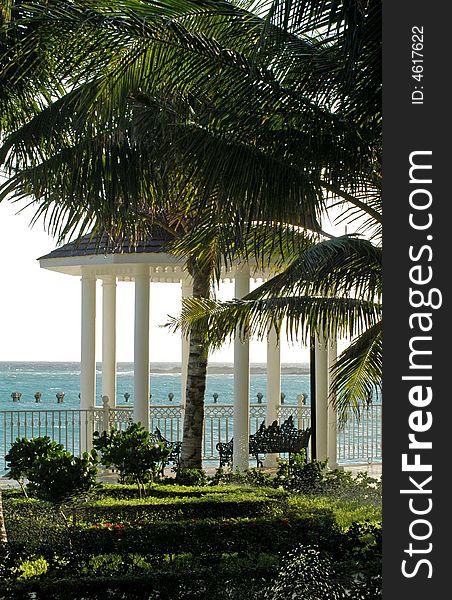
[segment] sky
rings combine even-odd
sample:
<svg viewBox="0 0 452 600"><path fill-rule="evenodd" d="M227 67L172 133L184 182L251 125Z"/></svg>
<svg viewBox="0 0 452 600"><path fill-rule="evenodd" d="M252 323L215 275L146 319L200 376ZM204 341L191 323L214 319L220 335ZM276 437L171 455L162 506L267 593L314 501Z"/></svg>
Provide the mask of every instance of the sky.
<svg viewBox="0 0 452 600"><path fill-rule="evenodd" d="M0 361L80 361L81 288L79 278L42 269L37 259L53 250L56 246L55 240L45 232L41 224L30 227L33 210L27 209L17 215L22 205L4 201L0 205L0 259L1 277L0 300ZM180 335L171 333L161 326L167 321L167 315L175 316L179 313L181 298L179 284L151 283L151 305L150 362L180 362ZM134 283L119 282L117 288L117 362L133 362ZM285 363L307 362L309 357L307 349L297 345L289 344L283 340L281 347L281 360ZM96 360L101 361L101 286L98 282L97 297ZM266 362L266 343L252 341L250 348L250 362ZM233 362L233 348L230 344L210 356L210 362ZM233 298L233 283L223 283L218 292L218 298L224 300Z"/></svg>

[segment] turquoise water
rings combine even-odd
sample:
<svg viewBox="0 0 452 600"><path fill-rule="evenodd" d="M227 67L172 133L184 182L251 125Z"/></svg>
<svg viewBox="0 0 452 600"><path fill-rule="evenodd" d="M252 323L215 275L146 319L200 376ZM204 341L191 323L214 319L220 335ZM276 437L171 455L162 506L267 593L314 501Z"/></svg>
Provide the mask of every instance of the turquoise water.
<svg viewBox="0 0 452 600"><path fill-rule="evenodd" d="M77 408L79 404L79 387L80 363L72 362L51 363L47 362L0 362L0 409L37 408ZM176 363L156 363L151 366L151 402L159 405L179 404L181 397L181 383L180 366ZM213 364L207 377L206 394L206 403L214 403L213 394L218 394L217 402L223 404L233 404L233 381L232 364ZM307 368L294 365L282 365L281 389L285 396L284 400L286 404L297 404L297 394L305 394L309 402L309 375L305 372ZM133 363L119 363L117 370L117 404L125 405L124 393L131 394L127 404L133 405ZM265 365L256 365L251 368L250 385L250 402L258 403L257 393L263 394L262 402L266 401L266 384ZM98 364L96 378L96 404L102 405L101 396L102 377L100 364ZM19 402L14 402L10 394L15 392L19 392L21 397ZM59 405L55 395L64 392L64 403ZM36 392L41 392L41 403L37 404L34 396ZM175 394L171 402L168 397L170 393Z"/></svg>
<svg viewBox="0 0 452 600"><path fill-rule="evenodd" d="M36 423L49 421L58 441L65 444L71 451L77 452L80 426L76 423L60 421L56 413L50 413L55 409L78 409L80 404L79 393L80 364L73 362L45 363L30 362L0 362L0 412L0 440L0 476L5 469L3 457L16 436L30 435L26 424L27 418L29 430L35 420L35 435L39 435ZM374 460L381 461L381 424L379 420L369 420L371 413L365 413L361 425L354 421L340 435L340 445L348 448L346 462L366 462L370 457ZM173 363L154 363L151 368L151 405L179 405L181 397L181 384L180 365ZM286 405L297 405L297 396L304 393L308 406L310 403L310 389L309 374L306 365L282 364L281 387ZM211 364L207 379L206 404L214 404L213 393L218 394L217 404L233 405L233 367L229 364ZM117 405L126 405L124 393L131 394L127 405L133 405L133 363L119 363L117 370ZM257 393L262 394L262 402L266 403L266 382L265 365L252 365L250 379L250 403L258 404ZM101 365L97 364L96 389L96 403L101 407ZM50 411L47 415L32 418L24 409L39 409L43 412ZM365 446L365 439L373 440L370 455ZM64 392L64 403L58 404L56 394ZM11 396L15 391L21 394L20 401L13 401ZM36 403L34 395L38 391L42 394L40 403ZM227 434L223 430L226 420L221 420L222 440ZM230 417L229 424L232 430L234 420ZM73 439L70 443L64 438L68 436ZM214 418L213 428L219 427ZM167 394L174 394L171 402ZM7 412L22 410L21 416L16 412ZM379 397L373 401L382 401Z"/></svg>

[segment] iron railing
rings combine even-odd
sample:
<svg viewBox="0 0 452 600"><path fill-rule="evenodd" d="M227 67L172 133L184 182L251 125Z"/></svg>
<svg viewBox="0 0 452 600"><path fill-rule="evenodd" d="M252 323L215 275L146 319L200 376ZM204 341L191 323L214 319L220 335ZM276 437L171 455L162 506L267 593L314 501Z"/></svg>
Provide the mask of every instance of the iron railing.
<svg viewBox="0 0 452 600"><path fill-rule="evenodd" d="M4 458L15 439L23 437L31 438L45 435L62 444L73 454L80 455L86 440L90 441L95 430L101 431L113 427L124 429L133 421L133 407L117 407L111 408L107 405L103 407L96 407L84 410L78 409L64 409L0 410L0 474L5 472L6 466ZM337 460L339 464L361 464L382 462L382 404L371 404L358 416L351 412L344 427L337 429ZM205 419L203 439L203 460L218 460L217 443L228 441L233 436L234 422L232 405L213 404L205 406ZM172 441L182 440L183 416L183 408L177 405L165 406L152 405L150 411L150 428L152 432L157 426L166 438ZM292 415L298 428L304 429L310 425L310 406L284 405L277 410L280 422ZM266 403L250 406L250 433L254 433L266 416Z"/></svg>

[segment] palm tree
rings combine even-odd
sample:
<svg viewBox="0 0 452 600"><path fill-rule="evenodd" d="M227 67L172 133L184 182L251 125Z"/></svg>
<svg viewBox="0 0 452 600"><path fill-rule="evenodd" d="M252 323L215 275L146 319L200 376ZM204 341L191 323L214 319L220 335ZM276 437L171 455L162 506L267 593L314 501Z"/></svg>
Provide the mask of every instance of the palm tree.
<svg viewBox="0 0 452 600"><path fill-rule="evenodd" d="M9 132L13 131L21 120L29 119L46 105L52 94L57 94L62 88L56 80L50 86L51 60L48 55L40 55L30 50L25 54L23 46L24 39L30 32L31 24L22 24L20 28L16 27L23 13L21 6L24 0L3 0L0 4L0 139Z"/></svg>
<svg viewBox="0 0 452 600"><path fill-rule="evenodd" d="M359 125L360 134L368 139L370 159L366 170L357 165L357 172L362 178L358 185L325 179L325 169L319 179L324 190L343 203L342 222L360 222L360 232L368 236L368 240L353 237L327 238L303 253L284 271L240 301L235 300L229 303L185 301L181 317L170 322L171 326L193 331L200 326L208 331L207 338L212 345L221 344L227 337L235 334L238 328L244 338L256 333L261 338L267 335L270 325L280 330L283 318L287 318L287 335L307 342L312 334L357 336L352 345L342 353L335 365L332 395L343 420L351 406L357 413L362 403L381 383L381 178L381 105L380 101L381 67L379 22L381 6L379 2L368 2L358 6L355 2L334 3L322 2L315 4L306 1L299 13L294 8L292 28L303 27L305 17L310 27L333 28L336 24L341 31L342 42L326 49L326 53L315 54L315 61L322 65L321 73L340 81L339 96L329 96L339 103L335 112ZM279 23L287 18L282 3L275 2L271 8ZM345 71L332 67L339 45L348 57L342 58ZM344 18L336 21L333 15L335 8ZM319 96L311 96L320 99L326 90L319 85ZM347 31L361 31L359 36L348 36ZM316 79L319 73L315 67L309 76ZM310 4L312 11L303 12Z"/></svg>
<svg viewBox="0 0 452 600"><path fill-rule="evenodd" d="M372 218L379 218L378 208L368 193L378 179L378 159L381 138L379 92L380 2L349 0L337 3L300 0L289 4L278 0L258 3L255 12L248 10L251 3L128 0L88 2L55 0L26 8L19 25L29 24L26 37L20 38L22 54L35 66L42 56L51 56L52 70L42 88L57 98L7 137L0 154L8 178L1 197L31 198L50 230L60 239L93 229L114 239L126 233L135 240L146 234L163 213L167 219L176 205L177 223L191 226L183 246L190 257L209 247L215 230L217 254L227 261L244 252L242 240L252 235L257 223L260 239L274 238L275 225L289 223L318 232L326 190ZM197 382L186 396L199 416L203 389ZM194 272L205 275L210 253L203 251L195 261ZM203 365L198 334L190 337ZM264 250L255 242L253 252L264 261ZM205 296L206 277L199 292ZM55 87L62 80L65 93ZM200 444L199 427L194 437Z"/></svg>
<svg viewBox="0 0 452 600"><path fill-rule="evenodd" d="M312 335L320 335L326 339L333 339L339 336L355 338L354 342L342 352L335 365L332 386L332 395L340 416L344 422L350 407L358 413L364 401L381 385L381 317L381 248L367 240L352 236L342 236L318 242L305 251L285 269L240 300L225 302L201 299L185 299L181 316L168 322L173 329L179 328L192 332L204 332L207 343L213 347L220 346L226 339L238 334L244 338L254 335L261 339L265 338L272 327L280 334L285 321L287 337L309 344Z"/></svg>

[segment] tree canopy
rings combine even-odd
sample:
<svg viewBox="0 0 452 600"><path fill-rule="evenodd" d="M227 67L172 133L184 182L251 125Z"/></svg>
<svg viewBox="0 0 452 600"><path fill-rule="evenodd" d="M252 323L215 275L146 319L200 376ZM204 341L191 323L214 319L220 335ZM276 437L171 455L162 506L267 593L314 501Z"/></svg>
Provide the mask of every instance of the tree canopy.
<svg viewBox="0 0 452 600"><path fill-rule="evenodd" d="M3 18L1 40L6 46L0 74L5 92L0 100L6 107L0 161L7 180L0 190L0 198L27 199L36 205L37 218L44 217L48 228L61 239L91 231L106 232L113 239L125 234L137 238L148 235L155 220L189 234L178 242L178 252L215 246L222 261L253 255L269 262L278 253L289 267L243 301L219 305L206 300L184 306L183 325L193 327L195 321L216 331L218 340L228 335L239 321L243 335L264 333L270 323L279 328L285 316L291 336L308 331L351 334L359 337L337 362L337 387L340 405L357 403L380 380L381 364L381 2L376 0L292 0L219 2L186 0L50 0L30 3L10 2ZM332 199L341 207L343 222L355 224L368 240L349 236L332 239L322 233L322 220ZM296 242L286 245L288 230Z"/></svg>

